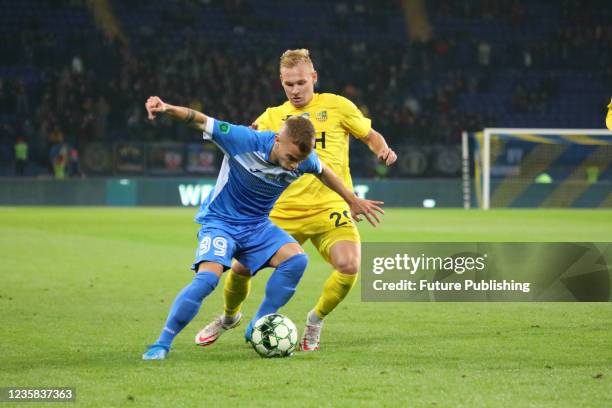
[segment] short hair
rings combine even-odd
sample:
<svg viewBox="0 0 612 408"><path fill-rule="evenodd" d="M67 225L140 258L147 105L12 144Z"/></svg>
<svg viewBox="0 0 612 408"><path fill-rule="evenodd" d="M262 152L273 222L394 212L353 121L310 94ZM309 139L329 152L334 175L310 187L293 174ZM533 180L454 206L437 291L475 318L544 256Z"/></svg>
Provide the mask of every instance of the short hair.
<svg viewBox="0 0 612 408"><path fill-rule="evenodd" d="M315 130L311 121L301 116L291 116L284 122L287 130L287 134L292 143L298 146L301 153L308 154L314 149L315 140Z"/></svg>
<svg viewBox="0 0 612 408"><path fill-rule="evenodd" d="M310 53L308 49L295 49L291 50L287 50L281 55L280 60L280 68L292 68L301 63L305 63L309 65L314 71L314 67L310 57Z"/></svg>

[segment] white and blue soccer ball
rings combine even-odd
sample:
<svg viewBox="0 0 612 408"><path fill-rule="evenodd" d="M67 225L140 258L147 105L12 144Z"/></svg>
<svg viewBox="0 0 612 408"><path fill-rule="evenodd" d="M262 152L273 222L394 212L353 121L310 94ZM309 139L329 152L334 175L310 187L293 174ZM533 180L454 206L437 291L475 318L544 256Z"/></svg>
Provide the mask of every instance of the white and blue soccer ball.
<svg viewBox="0 0 612 408"><path fill-rule="evenodd" d="M263 357L267 358L291 356L295 350L298 344L298 333L295 324L287 317L281 314L274 313L262 317L255 322L251 338L251 343L256 352Z"/></svg>

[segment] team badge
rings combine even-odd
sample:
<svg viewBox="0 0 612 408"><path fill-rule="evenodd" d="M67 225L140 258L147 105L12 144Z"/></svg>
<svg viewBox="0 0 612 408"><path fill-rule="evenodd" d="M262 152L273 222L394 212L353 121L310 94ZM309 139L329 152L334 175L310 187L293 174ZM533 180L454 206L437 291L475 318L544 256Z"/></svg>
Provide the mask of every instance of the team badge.
<svg viewBox="0 0 612 408"><path fill-rule="evenodd" d="M316 114L316 119L319 121L323 122L327 120L327 111L322 111L317 113Z"/></svg>
<svg viewBox="0 0 612 408"><path fill-rule="evenodd" d="M225 122L221 122L219 125L219 130L220 128L221 133L226 134L228 134L230 129L230 125L229 124Z"/></svg>

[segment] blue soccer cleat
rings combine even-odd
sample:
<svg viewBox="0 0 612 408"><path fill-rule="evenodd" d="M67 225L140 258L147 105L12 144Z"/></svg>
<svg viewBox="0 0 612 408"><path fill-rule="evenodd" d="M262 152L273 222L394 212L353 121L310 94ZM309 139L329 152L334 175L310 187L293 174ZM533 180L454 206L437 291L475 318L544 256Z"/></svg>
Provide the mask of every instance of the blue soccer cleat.
<svg viewBox="0 0 612 408"><path fill-rule="evenodd" d="M245 342L250 342L252 338L253 327L254 323L252 319L249 324L245 330L245 332L244 339L245 337Z"/></svg>
<svg viewBox="0 0 612 408"><path fill-rule="evenodd" d="M142 360L161 360L165 359L169 351L167 347L159 345L160 344L155 344L150 346L148 350L142 355Z"/></svg>

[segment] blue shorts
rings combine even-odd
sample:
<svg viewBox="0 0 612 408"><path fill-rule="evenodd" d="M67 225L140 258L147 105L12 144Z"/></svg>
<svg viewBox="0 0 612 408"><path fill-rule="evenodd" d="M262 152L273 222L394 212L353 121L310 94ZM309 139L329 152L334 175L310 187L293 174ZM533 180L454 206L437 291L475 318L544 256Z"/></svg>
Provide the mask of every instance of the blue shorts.
<svg viewBox="0 0 612 408"><path fill-rule="evenodd" d="M231 267L232 258L236 259L244 265L251 271L251 275L255 275L259 270L267 266L270 259L282 246L288 243L298 243L289 234L268 220L254 225L231 225L222 221L214 220L203 225L198 233L198 247L196 251L195 260L190 269L196 271L200 263L205 261L218 263L224 266L224 271Z"/></svg>

